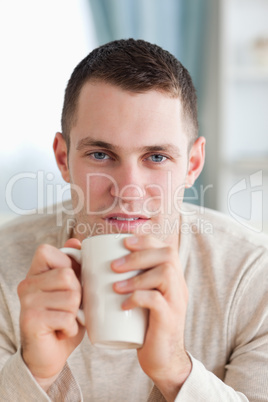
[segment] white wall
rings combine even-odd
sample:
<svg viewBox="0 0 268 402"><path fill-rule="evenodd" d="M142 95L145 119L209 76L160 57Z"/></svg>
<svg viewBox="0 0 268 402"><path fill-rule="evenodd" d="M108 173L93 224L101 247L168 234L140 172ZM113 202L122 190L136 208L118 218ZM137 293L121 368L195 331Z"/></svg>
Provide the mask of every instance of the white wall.
<svg viewBox="0 0 268 402"><path fill-rule="evenodd" d="M39 170L43 175L45 187L47 183L63 183L57 170L52 151L52 144L55 132L60 130L60 120L64 91L68 80L72 71L78 62L97 45L93 24L92 17L87 0L48 0L44 1L28 0L1 0L0 5L0 48L1 54L0 77L0 139L0 223L14 215L13 207L8 206L5 197L5 190L11 178L20 173L25 172L27 177L14 181L11 195L15 205L20 209L29 209L37 207L37 182L34 178Z"/></svg>

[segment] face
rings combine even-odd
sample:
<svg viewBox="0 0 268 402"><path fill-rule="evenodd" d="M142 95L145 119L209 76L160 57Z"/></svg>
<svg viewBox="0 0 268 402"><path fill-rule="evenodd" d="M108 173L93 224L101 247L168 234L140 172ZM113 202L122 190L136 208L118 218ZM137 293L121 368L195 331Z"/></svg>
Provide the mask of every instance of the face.
<svg viewBox="0 0 268 402"><path fill-rule="evenodd" d="M54 143L55 156L64 179L74 185L72 191L72 200L76 215L76 225L73 235L81 240L88 236L106 233L124 232L155 235L167 242L178 242L181 205L185 186L191 186L202 169L204 157L204 139L198 139L188 154L187 128L184 124L181 102L178 98L174 99L165 94L155 91L150 91L140 94L128 92L110 84L100 82L96 83L89 82L83 86L79 99L76 120L70 134L71 142L68 160L66 145L61 134L57 133Z"/></svg>

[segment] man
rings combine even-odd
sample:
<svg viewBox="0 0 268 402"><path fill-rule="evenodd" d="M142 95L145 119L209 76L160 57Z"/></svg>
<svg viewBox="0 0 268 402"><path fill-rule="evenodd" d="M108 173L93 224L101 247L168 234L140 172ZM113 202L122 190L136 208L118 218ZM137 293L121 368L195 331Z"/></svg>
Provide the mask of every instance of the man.
<svg viewBox="0 0 268 402"><path fill-rule="evenodd" d="M74 70L66 90L62 116L62 133L57 133L54 142L55 157L64 180L71 184L73 218L65 207L53 215L22 218L3 230L1 237L2 255L1 281L0 390L4 401L107 401L247 401L268 400L268 321L267 308L268 302L267 281L268 255L265 241L253 236L217 213L182 204L184 188L192 186L203 168L205 139L196 135L198 130L195 92L189 73L172 55L155 45L130 39L112 42L94 50ZM140 268L143 272L138 278L114 284L114 291L129 295L122 308L128 310L138 306L149 309L149 323L143 347L137 351L117 351L94 348L90 343L83 327L78 323L76 316L81 300L80 267L58 249L64 245L79 248L82 240L89 235L97 235L103 233L131 232L135 235L124 242L131 252L127 258L112 262L111 269L118 273Z"/></svg>

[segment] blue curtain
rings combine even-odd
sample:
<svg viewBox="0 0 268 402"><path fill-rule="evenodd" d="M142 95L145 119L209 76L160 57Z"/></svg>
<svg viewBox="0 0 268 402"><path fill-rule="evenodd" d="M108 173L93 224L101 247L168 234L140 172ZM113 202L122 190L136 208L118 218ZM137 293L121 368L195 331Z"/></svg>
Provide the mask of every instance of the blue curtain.
<svg viewBox="0 0 268 402"><path fill-rule="evenodd" d="M180 45L180 37L178 34L178 17L180 13L180 0L176 1L172 0L89 0L93 14L97 34L100 44L113 40L132 37L138 39L144 39L160 45L173 53L177 52Z"/></svg>
<svg viewBox="0 0 268 402"><path fill-rule="evenodd" d="M195 86L197 90L198 100L200 130L199 134L203 136L202 129L202 104L204 93L204 81L205 65L208 50L206 45L208 32L207 28L211 20L210 10L215 0L89 0L92 12L98 40L100 45L113 40L132 37L136 39L143 39L159 45L176 56L189 71L191 75ZM186 190L186 197L191 202L198 203L198 200L190 199L193 195L193 190ZM202 174L195 184L195 189L199 189L203 181Z"/></svg>
<svg viewBox="0 0 268 402"><path fill-rule="evenodd" d="M198 92L202 90L202 71L204 67L204 62L206 58L206 28L210 19L210 8L209 3L216 0L89 0L93 15L94 22L98 40L100 45L113 40L132 37L138 39L144 39L157 44L173 53L186 67L191 74Z"/></svg>

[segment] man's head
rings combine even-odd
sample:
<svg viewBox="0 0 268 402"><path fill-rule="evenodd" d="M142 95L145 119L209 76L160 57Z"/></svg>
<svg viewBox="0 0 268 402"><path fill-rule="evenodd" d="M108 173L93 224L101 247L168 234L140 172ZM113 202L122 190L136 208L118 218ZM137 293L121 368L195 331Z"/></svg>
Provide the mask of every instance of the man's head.
<svg viewBox="0 0 268 402"><path fill-rule="evenodd" d="M197 136L196 95L190 76L187 71L174 57L157 46L141 41L128 40L113 42L95 50L76 67L67 86L62 119L63 132L56 134L54 145L55 156L64 180L71 183L72 199L76 219L75 228L75 236L82 240L87 236L105 233L126 232L145 234L151 233L169 241L177 242L182 199L185 187L191 187L203 168L205 139Z"/></svg>
<svg viewBox="0 0 268 402"><path fill-rule="evenodd" d="M108 43L94 50L78 64L71 76L66 89L63 109L62 114L62 133L67 145L68 151L70 146L70 131L76 120L78 101L81 90L85 83L89 81L102 81L117 86L126 91L137 93L144 93L150 90L154 90L162 92L173 98L179 98L182 104L183 117L186 127L187 134L189 138L189 149L197 137L198 131L197 108L196 93L189 73L175 57L158 46L141 40L127 39L129 40L120 40Z"/></svg>

